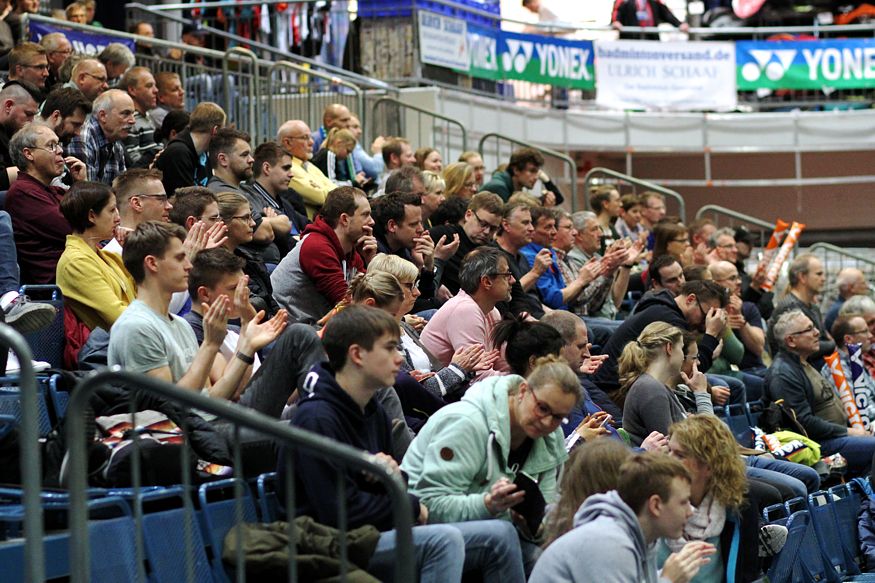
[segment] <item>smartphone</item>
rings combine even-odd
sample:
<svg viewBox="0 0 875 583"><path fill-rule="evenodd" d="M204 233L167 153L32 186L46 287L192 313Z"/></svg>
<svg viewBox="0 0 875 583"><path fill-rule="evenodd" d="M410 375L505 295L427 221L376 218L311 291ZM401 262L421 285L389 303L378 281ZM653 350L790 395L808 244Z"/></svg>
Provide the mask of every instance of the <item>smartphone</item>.
<svg viewBox="0 0 875 583"><path fill-rule="evenodd" d="M609 421L610 422L612 420L612 416L609 414L605 416L603 420L599 425L600 428L605 427Z"/></svg>

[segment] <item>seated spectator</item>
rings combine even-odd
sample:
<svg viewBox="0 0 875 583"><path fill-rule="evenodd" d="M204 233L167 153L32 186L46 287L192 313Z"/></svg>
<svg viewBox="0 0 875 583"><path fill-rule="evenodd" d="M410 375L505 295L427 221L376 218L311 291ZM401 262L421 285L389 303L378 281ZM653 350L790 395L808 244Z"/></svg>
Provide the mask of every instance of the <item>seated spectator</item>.
<svg viewBox="0 0 875 583"><path fill-rule="evenodd" d="M392 172L404 166L413 166L415 163L415 157L414 152L410 144L406 139L397 137L385 139L381 152L384 162L384 170L378 190L377 197L385 192L385 184Z"/></svg>
<svg viewBox="0 0 875 583"><path fill-rule="evenodd" d="M635 314L624 320L601 351L610 356L594 377L594 381L604 390L610 394L619 389L620 383L617 371L617 364L620 355L626 345L635 341L646 327L653 322L664 322L685 331L696 330L705 334L699 342L699 357L700 369L707 370L712 364L714 351L725 326L727 317L723 308L727 302L726 290L713 282L704 281L686 282L675 297L666 290L642 300L639 304Z"/></svg>
<svg viewBox="0 0 875 583"><path fill-rule="evenodd" d="M52 90L56 85L60 83L60 69L73 53L73 46L63 33L58 32L44 35L38 43L42 46L46 53L48 68L48 75L45 80L45 90Z"/></svg>
<svg viewBox="0 0 875 583"><path fill-rule="evenodd" d="M46 49L40 45L32 42L23 42L14 47L8 54L9 81L18 81L30 84L43 92L46 88L46 81L49 75L49 68Z"/></svg>
<svg viewBox="0 0 875 583"><path fill-rule="evenodd" d="M521 472L534 481L548 505L558 498L557 473L567 458L560 426L580 399L580 385L576 376L565 363L553 357L546 357L535 361L532 371L526 379L513 375L485 380L473 386L461 401L444 407L432 416L411 445L401 465L409 478L410 490L429 506L431 521L436 523L481 520L493 518L511 519L514 506L521 502L525 493L512 482ZM531 570L538 555L541 529L518 526L527 573Z"/></svg>
<svg viewBox="0 0 875 583"><path fill-rule="evenodd" d="M170 212L173 207L165 190L162 181L162 175L160 171L141 168L135 168L125 172L115 179L112 186L117 198L117 206L120 217L120 223L116 229L116 236L104 246L103 250L121 255L126 235L136 229L139 224L148 221L159 221L168 222L170 218Z"/></svg>
<svg viewBox="0 0 875 583"><path fill-rule="evenodd" d="M118 88L127 92L132 99L135 107L134 116L134 126L124 140L126 167L149 167L162 146L155 140L155 133L158 127L148 112L155 108L158 90L152 73L145 67L132 67L122 77L118 84Z"/></svg>
<svg viewBox="0 0 875 583"><path fill-rule="evenodd" d="M353 159L356 176L362 172L375 183L379 183L385 164L382 155L382 148L385 140L382 136L378 136L371 145L371 154L368 154L364 149L361 143L362 137L362 129L360 120L354 115L352 115L347 129L351 131L357 143L353 152Z"/></svg>
<svg viewBox="0 0 875 583"><path fill-rule="evenodd" d="M21 170L6 195L5 208L11 216L21 281L28 284L47 284L55 282L57 263L65 247L67 235L71 233L70 225L61 213L60 202L66 190L52 185L53 180L62 174L67 162L75 179L80 180L85 179L85 168L83 163L73 158L64 159L57 135L43 122L32 122L16 133L9 144L13 163Z"/></svg>
<svg viewBox="0 0 875 583"><path fill-rule="evenodd" d="M744 347L744 353L739 365L741 370L761 376L765 375L765 365L762 358L765 345L765 336L763 320L755 304L741 300L741 280L734 262L721 260L711 265L710 269L714 282L726 288L729 294L729 302L727 306L728 324L733 333L742 343ZM749 398L756 399L755 395L748 394Z"/></svg>
<svg viewBox="0 0 875 583"><path fill-rule="evenodd" d="M97 55L97 59L104 65L107 75L107 82L110 88L115 88L125 73L135 65L135 57L126 44L114 42L109 44Z"/></svg>
<svg viewBox="0 0 875 583"><path fill-rule="evenodd" d="M313 156L310 163L314 165L330 180L338 186L349 185L361 186L365 176L356 176L351 154L355 147L356 141L351 132L344 128L330 130L324 141L323 146Z"/></svg>
<svg viewBox="0 0 875 583"><path fill-rule="evenodd" d="M19 169L15 165L12 160L9 143L13 135L34 119L38 111L37 104L41 98L36 88L32 85L16 81L6 83L0 91L0 190L8 190L11 183L15 181Z"/></svg>
<svg viewBox="0 0 875 583"><path fill-rule="evenodd" d="M713 414L713 409L705 375L699 371L694 361L691 376L687 376L682 369L685 358L683 333L679 328L662 322L654 322L645 327L636 340L626 345L619 359L619 374L621 385L619 398L623 403L623 427L631 436L633 444L638 445L654 430L666 435L670 425L687 417L687 412L675 392L675 386L681 381L690 389L695 400L695 413Z"/></svg>
<svg viewBox="0 0 875 583"><path fill-rule="evenodd" d="M137 21L127 27L129 33L142 37L151 38L155 38L154 29L151 23L144 21ZM147 41L137 39L136 44L136 53L142 56L151 57L159 56L153 50L153 44Z"/></svg>
<svg viewBox="0 0 875 583"><path fill-rule="evenodd" d="M349 283L357 273L365 271L365 265L377 252L377 245L372 233L373 223L370 205L363 192L352 187L339 187L332 191L325 200L321 213L305 230L302 239L289 254L285 256L270 276L276 302L287 310L295 321L305 323L316 323L346 296Z"/></svg>
<svg viewBox="0 0 875 583"><path fill-rule="evenodd" d="M621 196L621 210L620 215L614 225L615 230L620 237L630 239L634 241L640 240L642 236L645 236L647 231L643 225L641 219L641 215L643 203L640 196L635 194L629 194Z"/></svg>
<svg viewBox="0 0 875 583"><path fill-rule="evenodd" d="M486 182L481 189L487 191L496 193L506 202L513 193L526 189L532 189L538 179L541 168L544 164L543 156L536 150L529 148L522 148L513 152L506 170L495 173L490 181Z"/></svg>
<svg viewBox="0 0 875 583"><path fill-rule="evenodd" d="M484 182L485 169L485 165L479 152L473 151L464 151L459 157L457 161L460 162L466 162L471 166L474 172L475 186L476 191L479 191Z"/></svg>
<svg viewBox="0 0 875 583"><path fill-rule="evenodd" d="M830 385L810 363L810 356L820 349L820 331L803 310L792 309L783 312L774 325L774 338L781 344L767 375L769 396L771 400L782 399L794 411L799 422L805 429L809 438L819 443L824 457L840 452L847 461L850 475L868 474L875 451L875 439L869 431L855 427L847 427L848 420L843 408Z"/></svg>
<svg viewBox="0 0 875 583"><path fill-rule="evenodd" d="M783 296L776 304L767 328L767 339L770 351L773 356L783 349L781 338L774 334L775 324L784 312L800 309L814 325L819 335L818 350L806 355L812 365L819 370L824 364L823 358L835 351L835 343L824 326L823 319L818 302L818 296L822 293L825 283L825 274L822 262L812 254L801 254L790 263L787 274L788 284Z"/></svg>
<svg viewBox="0 0 875 583"><path fill-rule="evenodd" d="M726 227L714 231L708 239L708 245L709 251L707 257L708 264L712 264L718 261L727 261L734 264L738 258L738 251L735 239L735 231L731 228Z"/></svg>
<svg viewBox="0 0 875 583"><path fill-rule="evenodd" d="M844 268L837 274L835 285L839 293L832 302L824 318L824 328L830 331L838 316L840 310L844 302L851 297L855 295L868 295L870 292L870 286L864 274L859 269L853 268Z"/></svg>
<svg viewBox="0 0 875 583"><path fill-rule="evenodd" d="M469 202L461 198L449 198L444 201L433 214L430 220L432 227L454 225L461 225L465 222L465 217Z"/></svg>
<svg viewBox="0 0 875 583"><path fill-rule="evenodd" d="M431 217L445 200L445 190L446 186L445 182L438 173L427 171L421 172L426 194L422 194L421 201L422 220L424 228L428 229L432 226L430 220Z"/></svg>
<svg viewBox="0 0 875 583"><path fill-rule="evenodd" d="M225 241L222 246L245 261L243 271L248 277L248 284L250 292L250 300L258 311L265 311L271 318L280 311L280 307L274 299L270 275L261 256L244 247L252 242L255 229L255 222L252 218L250 205L248 199L241 194L234 192L219 192L216 196L218 203L219 213L227 229Z"/></svg>
<svg viewBox="0 0 875 583"><path fill-rule="evenodd" d="M269 320L265 320L264 312L254 313L245 301L246 293L241 282L235 288L233 301L225 293L214 297L211 305L203 307L203 341L199 346L193 331L184 319L167 311L171 294L185 289L191 264L183 248L186 233L181 227L167 223L145 222L129 235L124 250L125 265L137 283L137 298L122 314L111 331L108 353L108 364L176 384L180 387L198 392L205 390L211 397L244 402L248 400L265 405L259 412L278 416L291 392L290 388L267 404L255 394L244 400L242 396L249 392L240 382L250 371L256 352L277 338L285 328L287 314L281 313ZM209 373L225 336L232 302L237 302L236 312L244 318L251 317L242 327L234 358L230 359L216 383L209 384Z"/></svg>
<svg viewBox="0 0 875 583"><path fill-rule="evenodd" d="M660 193L652 191L646 191L641 193L642 205L641 217L643 226L646 230L652 233L657 223L663 219L666 215L667 208L665 202L665 196ZM648 249L653 249L653 241L648 242Z"/></svg>
<svg viewBox="0 0 875 583"><path fill-rule="evenodd" d="M442 157L439 151L433 148L427 147L417 149L414 155L416 160L415 165L422 171L430 171L439 174L443 171L443 164Z"/></svg>
<svg viewBox="0 0 875 583"><path fill-rule="evenodd" d="M652 259L655 260L659 257L667 254L675 257L684 268L693 264L694 254L689 238L689 230L681 223L672 222L667 220L664 220L655 225L652 231L654 239Z"/></svg>
<svg viewBox="0 0 875 583"><path fill-rule="evenodd" d="M599 253L603 255L608 247L621 237L614 227L613 222L619 217L622 207L620 194L615 186L607 184L591 188L590 205L597 218L597 222L601 229L600 246Z"/></svg>
<svg viewBox="0 0 875 583"><path fill-rule="evenodd" d="M8 325L20 333L24 334L44 328L53 322L57 311L52 305L43 303L31 302L28 297L19 294L21 282L19 278L19 270L16 261L16 251L11 220L8 213L0 210L0 321ZM3 367L7 362L4 354L0 350L0 370L8 370Z"/></svg>
<svg viewBox="0 0 875 583"><path fill-rule="evenodd" d="M56 280L64 296L65 304L89 330L99 327L108 331L125 309L136 297L136 285L118 255L101 249L101 241L111 240L120 221L115 196L106 184L83 181L75 184L62 199L60 205L61 211L72 229L72 234L67 236L65 248L58 262Z"/></svg>
<svg viewBox="0 0 875 583"><path fill-rule="evenodd" d="M74 137L69 144L68 153L86 163L89 180L111 185L114 179L126 170L124 141L133 128L135 110L133 100L126 92L116 89L110 89L94 100L92 113L84 125L80 136Z"/></svg>
<svg viewBox="0 0 875 583"><path fill-rule="evenodd" d="M240 325L228 323L226 333L208 375L210 385L217 385L237 356L242 330L256 318L256 311L250 302L247 288L248 278L243 272L244 261L224 248L214 248L201 251L195 256L189 275L188 292L193 299L192 310L184 316L194 333L198 345L203 345L205 338L205 317L210 307L223 296L230 298L226 316L228 320L240 320ZM240 403L272 417L278 418L291 394L296 388L301 387L310 367L324 359L324 352L315 331L307 325L293 324L282 331L266 358L262 359L257 351L252 354L253 362L241 377L236 391Z"/></svg>
<svg viewBox="0 0 875 583"><path fill-rule="evenodd" d="M853 316L859 316L863 317L868 327L871 334L875 337L875 301L867 295L855 295L848 299L842 306L839 313L839 317L847 318ZM863 353L863 361L870 375L875 376L875 345L869 351Z"/></svg>
<svg viewBox="0 0 875 583"><path fill-rule="evenodd" d="M460 285L460 265L464 257L476 247L489 244L500 227L503 210L503 205L499 197L491 193L484 192L476 195L469 201L461 225L456 224L434 227L428 231L433 240L439 240L445 236L445 242L454 240L457 235L459 242L459 247L455 254L446 261L441 282L453 294L459 293Z"/></svg>
<svg viewBox="0 0 875 583"><path fill-rule="evenodd" d="M73 66L70 79L65 85L66 86L79 89L89 101L93 101L102 93L109 89L107 81L107 73L103 64L96 59L90 58L86 58L80 60Z"/></svg>
<svg viewBox="0 0 875 583"><path fill-rule="evenodd" d="M215 193L204 187L194 186L177 189L172 199L172 206L169 213L170 221L183 227L189 232L197 222L203 222L207 229L223 221L219 210L218 203Z"/></svg>
<svg viewBox="0 0 875 583"><path fill-rule="evenodd" d="M332 129L345 129L349 126L352 116L350 111L345 105L338 103L328 104L324 109L322 118L323 124L312 136L313 139L312 152L314 156L323 146L325 140Z"/></svg>
<svg viewBox="0 0 875 583"><path fill-rule="evenodd" d="M181 111L185 109L185 92L180 78L178 73L170 71L161 71L155 74L155 81L157 89L156 102L156 106L148 112L157 127L161 127L168 113L172 111Z"/></svg>
<svg viewBox="0 0 875 583"><path fill-rule="evenodd" d="M288 187L301 196L306 206L308 217L312 221L324 203L329 193L336 188L335 184L325 176L323 172L310 161L312 155L313 140L309 127L302 120L290 120L281 125L277 134L277 141L292 157L292 167L293 177Z"/></svg>
<svg viewBox="0 0 875 583"><path fill-rule="evenodd" d="M686 278L683 267L676 257L669 255L662 255L651 262L648 270L651 284L651 289L641 299L667 290L673 295L677 295L686 282Z"/></svg>
<svg viewBox="0 0 875 583"><path fill-rule="evenodd" d="M167 192L175 192L177 188L192 186L205 186L210 175L208 168L208 153L213 136L224 126L227 120L225 112L217 104L210 102L200 102L192 112L188 129L183 131L172 140L157 159L154 166L162 172L164 185Z"/></svg>
<svg viewBox="0 0 875 583"><path fill-rule="evenodd" d="M162 125L155 131L155 139L164 148L182 132L189 128L190 118L190 114L182 110L175 110L164 116Z"/></svg>
<svg viewBox="0 0 875 583"><path fill-rule="evenodd" d="M445 197L450 198L458 197L469 201L477 192L477 185L474 176L473 168L465 162L456 162L449 165L443 169L442 176L446 184Z"/></svg>
<svg viewBox="0 0 875 583"><path fill-rule="evenodd" d="M57 135L62 146L66 147L74 137L78 137L88 115L92 108L91 102L78 89L66 87L60 87L51 91L43 102L40 117Z"/></svg>
<svg viewBox="0 0 875 583"><path fill-rule="evenodd" d="M310 383L316 388L311 397L302 401L293 415L291 424L375 455L401 478L398 466L388 454L392 448L388 417L374 397L378 390L392 383L401 360L398 350L398 326L390 316L372 308L353 306L336 315L326 328L322 339L329 363L313 367ZM460 582L464 570L478 570L491 582L524 582L519 546L513 539L512 527L490 522L478 522L454 525L424 525L434 521L430 509L418 496L410 494L411 513L419 525L413 529L415 556L420 582ZM338 526L336 490L337 471L327 460L297 451L281 451L279 458L280 492L286 492L285 467L293 456L295 469L296 515L309 515L321 524ZM376 490L359 471L350 469L343 474L349 511L348 526L353 528L369 523L383 531L367 570L380 578L391 577L395 548L391 500L383 490Z"/></svg>
<svg viewBox="0 0 875 583"><path fill-rule="evenodd" d="M711 246L711 238L718 229L712 220L707 218L700 218L691 222L688 226L690 242L698 259L703 259L697 263L705 264L712 262L711 258L704 256L715 248ZM735 232L730 229L733 235Z"/></svg>
<svg viewBox="0 0 875 583"><path fill-rule="evenodd" d="M863 316L838 317L832 329L832 335L835 339L842 369L848 382L848 386L854 395L857 408L863 420L864 428L870 428L875 422L875 381L867 369L861 365L862 372L861 383L856 383L853 371L849 345L859 346L861 355L868 354L872 347L873 336ZM828 364L822 368L821 373L827 381L831 383L834 390L837 394L839 389L835 383Z"/></svg>
<svg viewBox="0 0 875 583"><path fill-rule="evenodd" d="M471 345L482 345L489 351L497 347L492 344L493 330L502 317L494 306L501 301L509 301L510 288L514 280L505 257L499 250L489 247L479 247L467 254L462 262L459 276L461 287L458 293L441 307L432 317L423 330L421 339L423 344L444 366L448 366L457 351ZM504 373L507 369L507 363L500 358L491 369L478 371L477 379Z"/></svg>
<svg viewBox="0 0 875 583"><path fill-rule="evenodd" d="M522 203L507 203L504 207L502 220L495 239L491 244L500 249L507 259L508 266L515 280L511 289L511 297L509 302L500 302L497 306L503 317L507 313L519 315L525 312L536 318L540 318L545 314L535 285L538 280L552 265L552 259L549 248L538 252L532 266L520 252L523 247L531 242L534 230L531 217L530 206Z"/></svg>

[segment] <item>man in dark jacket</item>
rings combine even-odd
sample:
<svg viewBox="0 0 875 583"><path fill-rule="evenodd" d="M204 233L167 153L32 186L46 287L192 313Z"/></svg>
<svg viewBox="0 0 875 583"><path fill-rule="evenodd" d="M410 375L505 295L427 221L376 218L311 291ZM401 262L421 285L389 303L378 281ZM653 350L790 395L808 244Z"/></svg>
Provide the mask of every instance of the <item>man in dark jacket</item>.
<svg viewBox="0 0 875 583"><path fill-rule="evenodd" d="M683 284L680 294L675 297L668 291L661 292L641 301L635 314L624 321L601 351L609 357L594 377L596 384L610 394L620 388L617 361L625 345L636 340L643 329L652 322L662 321L684 330L704 332L704 337L698 342L700 370L706 370L711 367L713 354L727 321L727 316L723 309L727 302L727 294L725 289L711 281L694 281Z"/></svg>
<svg viewBox="0 0 875 583"><path fill-rule="evenodd" d="M162 171L164 185L167 193L173 194L177 188L189 186L205 186L210 174L207 156L211 139L218 129L225 125L227 118L221 107L211 102L202 102L197 105L191 114L189 128L179 133L156 159L155 167Z"/></svg>
<svg viewBox="0 0 875 583"><path fill-rule="evenodd" d="M664 22L679 28L682 32L686 32L690 26L686 23L681 21L659 0L616 0L612 14L612 27L620 31L620 38L637 38L658 40L658 35L650 33L622 33L623 26L642 27L655 27Z"/></svg>
<svg viewBox="0 0 875 583"><path fill-rule="evenodd" d="M869 431L856 427L847 427L848 421L844 408L829 384L810 363L810 357L820 349L820 332L810 318L801 310L791 310L783 313L774 325L774 335L781 347L768 373L769 396L773 399L784 399L785 403L794 410L797 418L811 439L819 443L824 456L840 453L846 458L850 472L855 476L869 471L875 451L875 439Z"/></svg>
<svg viewBox="0 0 875 583"><path fill-rule="evenodd" d="M506 170L496 172L489 181L482 186L481 191L493 192L501 197L505 203L514 193L523 189L532 189L540 177L544 185L545 195L542 199L545 205L551 207L561 204L564 200L558 188L541 170L544 164L544 159L540 152L531 148L523 148L513 151Z"/></svg>
<svg viewBox="0 0 875 583"><path fill-rule="evenodd" d="M404 479L396 461L387 453L393 450L389 417L373 397L383 387L393 384L402 362L398 324L386 312L363 306L351 306L333 317L325 329L322 340L329 362L314 366L305 382L312 395L300 403L291 420L291 424L375 455L389 471ZM285 499L285 466L293 458L295 471L296 514L312 516L318 523L338 527L337 479L344 479L348 526L353 528L370 523L383 532L367 570L382 579L391 575L396 551L392 499L374 478L352 468L342 470L325 458L309 455L300 450L283 450L279 456L280 500ZM495 520L446 525L427 525L428 510L415 495L407 494L411 513L420 525L412 530L419 581L460 581L463 569L477 569L485 573L493 572L495 581L523 581L522 560L513 527Z"/></svg>

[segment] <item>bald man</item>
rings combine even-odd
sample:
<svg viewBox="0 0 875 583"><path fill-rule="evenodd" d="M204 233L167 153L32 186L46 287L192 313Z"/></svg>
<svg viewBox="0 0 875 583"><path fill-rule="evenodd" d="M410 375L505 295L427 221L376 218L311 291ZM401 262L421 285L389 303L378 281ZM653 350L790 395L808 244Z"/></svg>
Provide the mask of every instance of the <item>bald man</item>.
<svg viewBox="0 0 875 583"><path fill-rule="evenodd" d="M20 81L9 81L0 92L0 190L7 190L18 174L18 168L13 161L9 145L11 137L25 125L33 120L38 112L38 102L41 98L38 90L34 85Z"/></svg>
<svg viewBox="0 0 875 583"><path fill-rule="evenodd" d="M762 359L765 345L765 336L763 319L755 304L741 299L741 279L735 264L729 261L722 260L714 263L709 268L714 282L726 288L729 293L729 302L726 309L728 316L728 324L737 338L744 344L744 353L740 366L741 370L763 375L766 369Z"/></svg>
<svg viewBox="0 0 875 583"><path fill-rule="evenodd" d="M332 128L347 129L351 123L352 116L350 110L342 104L335 103L327 105L323 112L323 125L313 135L314 141L312 151L314 155L320 148L322 143Z"/></svg>
<svg viewBox="0 0 875 583"><path fill-rule="evenodd" d="M97 96L109 88L107 72L105 67L101 62L96 59L83 59L76 64L73 68L70 81L65 85L77 88L91 101L95 100Z"/></svg>
<svg viewBox="0 0 875 583"><path fill-rule="evenodd" d="M861 270L854 268L844 268L838 273L835 284L838 291L838 295L830 306L824 318L824 326L827 330L831 330L838 316L840 309L846 300L855 295L871 295L869 284L865 276Z"/></svg>
<svg viewBox="0 0 875 583"><path fill-rule="evenodd" d="M289 184L289 188L298 193L304 201L307 211L308 217L312 220L324 203L328 193L337 186L329 179L313 164L308 161L312 155L313 137L307 124L300 120L291 120L284 123L278 130L277 141L283 149L292 156L292 170L293 176Z"/></svg>

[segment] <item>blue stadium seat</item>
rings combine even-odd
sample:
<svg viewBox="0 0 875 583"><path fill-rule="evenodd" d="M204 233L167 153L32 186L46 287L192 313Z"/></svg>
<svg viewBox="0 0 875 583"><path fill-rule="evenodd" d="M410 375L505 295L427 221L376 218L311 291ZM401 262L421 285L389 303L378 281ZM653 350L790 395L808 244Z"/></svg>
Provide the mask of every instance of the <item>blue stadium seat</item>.
<svg viewBox="0 0 875 583"><path fill-rule="evenodd" d="M804 537L810 526L810 518L808 512L804 510L795 513L790 516L786 523L789 532L787 540L781 551L774 559L768 573L769 583L793 583L806 580L800 567L799 555Z"/></svg>
<svg viewBox="0 0 875 583"><path fill-rule="evenodd" d="M744 404L732 404L722 408L719 415L722 419L729 427L735 437L737 442L745 447L753 447L753 441L751 427L751 423Z"/></svg>
<svg viewBox="0 0 875 583"><path fill-rule="evenodd" d="M17 384L19 378L11 377L2 377L0 381L0 414L12 417L20 424L22 418L21 393ZM51 432L52 424L48 409L46 398L46 387L48 382L48 378L38 378L37 386L38 396L38 422L40 437L45 436Z"/></svg>
<svg viewBox="0 0 875 583"><path fill-rule="evenodd" d="M47 362L54 368L63 368L63 357L65 342L64 311L63 297L60 288L54 285L25 285L20 288L19 293L28 296L31 300L53 305L57 311L55 319L49 327L24 335L33 353L34 360Z"/></svg>
<svg viewBox="0 0 875 583"><path fill-rule="evenodd" d="M779 503L768 506L762 510L765 524L779 524L785 526L788 519L789 515L785 506L783 503Z"/></svg>
<svg viewBox="0 0 875 583"><path fill-rule="evenodd" d="M274 471L260 475L257 479L257 491L259 507L262 522L268 523L277 521L279 518L279 501L277 491L277 475Z"/></svg>
<svg viewBox="0 0 875 583"><path fill-rule="evenodd" d="M108 497L89 502L89 511L92 517L88 525L91 554L91 581L95 583L117 583L121 581L138 581L138 567L136 558L135 535L135 527L129 504L120 497Z"/></svg>
<svg viewBox="0 0 875 583"><path fill-rule="evenodd" d="M830 494L825 491L819 491L808 495L808 502L811 519L817 539L828 561L828 566L841 575L858 575L860 571L851 552L845 548L842 541L834 505ZM856 524L850 526L856 531Z"/></svg>
<svg viewBox="0 0 875 583"><path fill-rule="evenodd" d="M257 522L257 515L251 492L247 484L241 480L233 479L227 479L201 485L198 491L201 513L203 531L212 553L211 561L214 579L218 582L229 580L222 561L222 551L225 537L229 530L236 524L237 502L234 497L235 484L241 484L243 495L240 501L242 505L242 518L244 522Z"/></svg>
<svg viewBox="0 0 875 583"><path fill-rule="evenodd" d="M48 395L51 406L55 424L59 423L64 417L69 399L69 393L59 388L59 384L62 376L57 374L49 376L48 383Z"/></svg>

